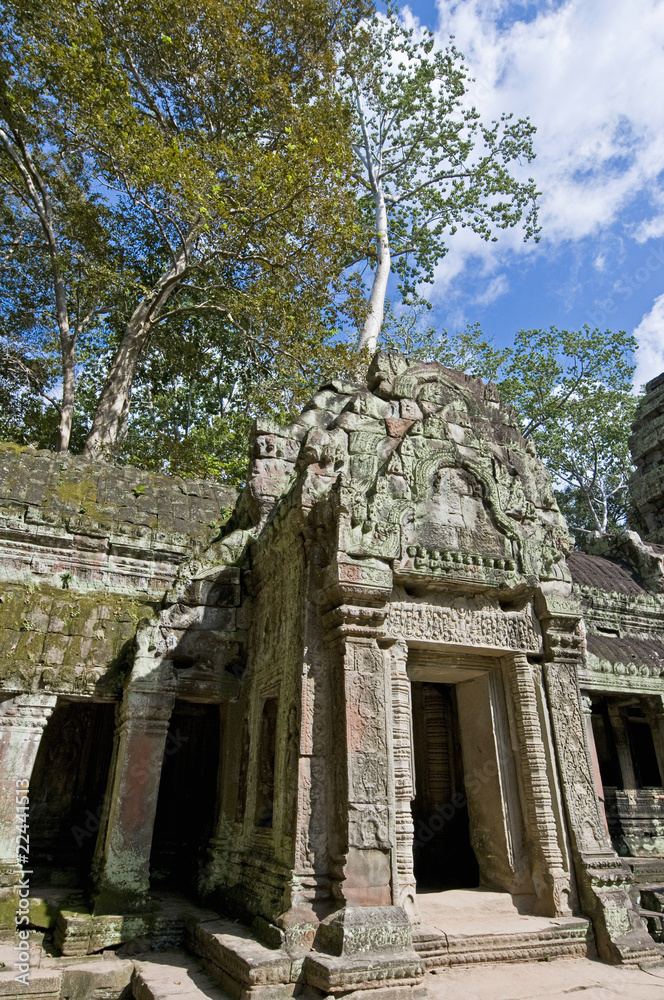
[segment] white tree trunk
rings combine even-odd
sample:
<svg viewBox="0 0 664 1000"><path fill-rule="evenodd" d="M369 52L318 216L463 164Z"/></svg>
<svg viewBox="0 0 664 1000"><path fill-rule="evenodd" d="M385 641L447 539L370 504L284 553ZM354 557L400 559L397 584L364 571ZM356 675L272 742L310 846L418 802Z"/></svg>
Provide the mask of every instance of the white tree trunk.
<svg viewBox="0 0 664 1000"><path fill-rule="evenodd" d="M376 208L377 251L378 260L370 296L368 312L360 336L358 345L360 349L367 347L372 355L376 350L384 316L384 309L388 282L391 266L391 258L388 233L387 214L382 189L378 187L375 194Z"/></svg>

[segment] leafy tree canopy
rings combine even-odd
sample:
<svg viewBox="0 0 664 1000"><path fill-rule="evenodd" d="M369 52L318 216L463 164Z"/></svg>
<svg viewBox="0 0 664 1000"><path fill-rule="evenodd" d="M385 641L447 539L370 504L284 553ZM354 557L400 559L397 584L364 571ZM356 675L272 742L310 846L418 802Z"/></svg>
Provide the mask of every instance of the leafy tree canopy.
<svg viewBox="0 0 664 1000"><path fill-rule="evenodd" d="M193 316L214 317L234 354L265 364L304 340L321 346L330 328L321 326L320 315L330 304L330 285L341 273L357 237L355 206L348 177L351 162L348 112L334 86L334 40L344 36L367 8L360 0L301 0L295 5L269 0L194 0L187 4L141 0L2 0L0 6L5 32L0 53L0 241L5 281L0 303L4 365L9 377L24 365L39 368L40 384L25 374L33 395L47 385L58 417L60 449L82 433L81 419L88 419L83 450L89 458L118 451L127 432L131 396L138 365L149 345L157 351ZM82 379L89 395L74 427L77 379ZM93 404L88 392L95 383L99 392Z"/></svg>

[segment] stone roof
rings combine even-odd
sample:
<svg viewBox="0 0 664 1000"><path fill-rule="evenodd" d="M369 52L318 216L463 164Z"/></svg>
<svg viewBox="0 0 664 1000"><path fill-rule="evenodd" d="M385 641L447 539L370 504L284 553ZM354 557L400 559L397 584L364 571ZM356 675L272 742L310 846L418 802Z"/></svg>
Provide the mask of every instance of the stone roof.
<svg viewBox="0 0 664 1000"><path fill-rule="evenodd" d="M78 457L0 443L0 579L16 582L45 582L58 587L63 574L74 585L162 595L171 583L178 565L215 539L234 506L237 492L214 482L182 479L126 467L87 462Z"/></svg>
<svg viewBox="0 0 664 1000"><path fill-rule="evenodd" d="M573 581L575 585L592 587L610 592L630 595L645 594L646 590L634 569L622 560L614 560L580 551L574 551L567 556L567 563L572 575Z"/></svg>
<svg viewBox="0 0 664 1000"><path fill-rule="evenodd" d="M589 633L587 637L588 652L601 659L607 660L611 663L632 663L655 668L659 671L664 671L664 642L653 639L643 639L626 636L622 637Z"/></svg>

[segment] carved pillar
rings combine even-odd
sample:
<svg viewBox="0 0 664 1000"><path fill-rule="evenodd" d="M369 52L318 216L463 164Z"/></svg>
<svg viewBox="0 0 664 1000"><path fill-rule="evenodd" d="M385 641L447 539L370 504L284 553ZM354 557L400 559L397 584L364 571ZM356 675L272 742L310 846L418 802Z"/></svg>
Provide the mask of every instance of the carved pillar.
<svg viewBox="0 0 664 1000"><path fill-rule="evenodd" d="M608 713L613 733L624 789L635 789L637 785L636 777L625 722L618 706L608 702Z"/></svg>
<svg viewBox="0 0 664 1000"><path fill-rule="evenodd" d="M126 691L119 714L113 770L106 798L106 814L102 822L95 862L95 878L97 890L94 897L94 913L119 913L140 910L148 905L149 879L149 862L165 744L174 701L173 693L137 690L130 687Z"/></svg>
<svg viewBox="0 0 664 1000"><path fill-rule="evenodd" d="M532 876L537 898L537 911L551 916L569 913L569 874L565 870L553 805L543 733L538 710L537 695L533 669L524 653L516 653L506 660L512 696L514 717L519 745L525 816L533 865Z"/></svg>
<svg viewBox="0 0 664 1000"><path fill-rule="evenodd" d="M416 884L413 866L413 843L414 831L411 804L415 794L414 783L411 687L407 672L408 649L404 642L396 642L391 648L391 672L395 811L396 849L396 900L406 911L413 922L418 923L420 919L416 896Z"/></svg>
<svg viewBox="0 0 664 1000"><path fill-rule="evenodd" d="M656 947L647 933L629 893L633 878L630 870L613 849L607 833L596 792L591 759L581 705L578 672L585 648L583 621L571 601L551 596L544 598L541 618L545 635L545 679L559 774L575 865L575 871L583 913L592 919L600 958L615 962L632 961L652 955Z"/></svg>
<svg viewBox="0 0 664 1000"><path fill-rule="evenodd" d="M425 970L413 947L411 921L398 899L395 820L390 655L377 644L386 613L386 609L343 604L324 616L331 656L329 667L336 679L336 737L339 753L336 826L338 854L332 869L333 891L342 907L320 923L316 936L317 951L306 954L302 972L308 984L327 994L376 987L398 987L404 997L422 998L425 994L419 986ZM397 712L403 727L403 705Z"/></svg>
<svg viewBox="0 0 664 1000"><path fill-rule="evenodd" d="M0 887L15 885L20 879L17 846L26 849L27 841L17 844L17 838L19 834L20 812L24 811L29 818L29 791L28 786L44 729L56 703L55 695L35 694L21 694L0 703L0 773L3 785L0 801Z"/></svg>
<svg viewBox="0 0 664 1000"><path fill-rule="evenodd" d="M600 811L602 815L607 836L609 836L609 831L605 808L604 804L605 800L602 779L597 752L592 724L592 701L589 695L581 694L581 707L583 715L586 738L590 755L592 770L596 792L600 806Z"/></svg>
<svg viewBox="0 0 664 1000"><path fill-rule="evenodd" d="M338 895L349 906L385 906L392 902L391 873L391 809L389 781L391 768L388 754L389 696L389 675L386 655L376 642L385 614L385 610L344 605L328 613L325 622L330 640L334 644L342 689L343 713L343 730L338 733L344 746L341 780L345 788L346 841L343 859L336 878Z"/></svg>
<svg viewBox="0 0 664 1000"><path fill-rule="evenodd" d="M657 762L662 781L664 784L664 699L659 695L647 699L644 704L646 711L646 717L651 727Z"/></svg>

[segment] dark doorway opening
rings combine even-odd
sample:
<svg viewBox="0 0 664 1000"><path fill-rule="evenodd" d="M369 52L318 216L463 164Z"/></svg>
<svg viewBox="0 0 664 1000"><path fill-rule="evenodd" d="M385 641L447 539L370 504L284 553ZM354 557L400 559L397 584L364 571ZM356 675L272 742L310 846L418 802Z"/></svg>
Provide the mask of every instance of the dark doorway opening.
<svg viewBox="0 0 664 1000"><path fill-rule="evenodd" d="M437 891L454 888L473 888L479 886L479 867L470 842L469 821L463 774L463 767L455 689L453 685L414 682L412 686L413 726L416 795L412 806L414 825L414 868L418 891Z"/></svg>
<svg viewBox="0 0 664 1000"><path fill-rule="evenodd" d="M87 880L96 844L112 756L115 716L115 704L67 701L57 703L43 733L30 784L30 858L35 883L66 885L84 884Z"/></svg>
<svg viewBox="0 0 664 1000"><path fill-rule="evenodd" d="M194 888L205 861L208 843L214 831L220 747L220 709L218 705L176 702L170 724L164 754L150 861L151 881L155 887L185 889Z"/></svg>

